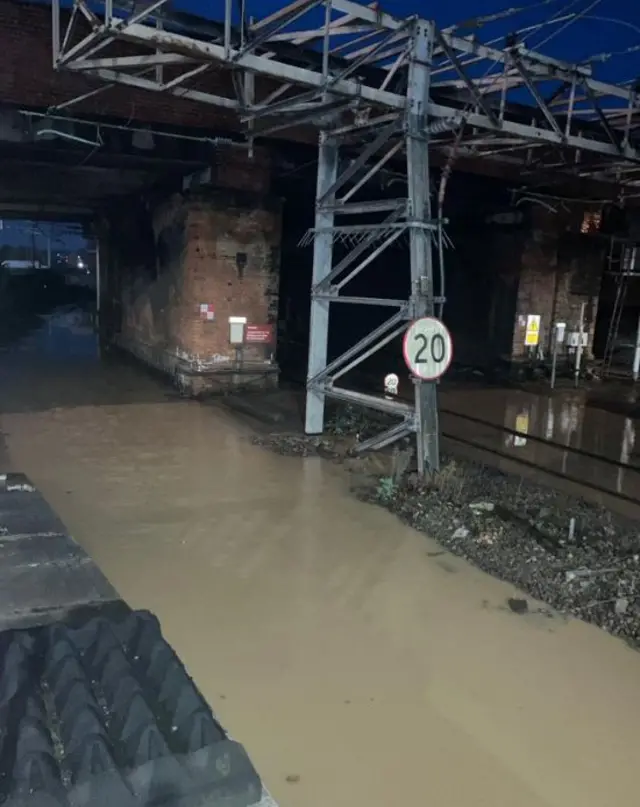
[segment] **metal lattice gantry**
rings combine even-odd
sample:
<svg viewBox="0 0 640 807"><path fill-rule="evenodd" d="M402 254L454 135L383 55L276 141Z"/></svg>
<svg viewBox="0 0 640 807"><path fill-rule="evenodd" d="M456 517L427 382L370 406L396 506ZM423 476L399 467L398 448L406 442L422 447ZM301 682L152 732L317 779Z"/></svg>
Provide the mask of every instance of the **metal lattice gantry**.
<svg viewBox="0 0 640 807"><path fill-rule="evenodd" d="M515 167L522 178L546 171L608 183L615 194L640 192L640 156L634 138L640 124L639 85L614 85L597 79L589 66L568 64L532 51L515 36L499 44L485 44L419 17L401 19L351 0L297 0L262 18L250 18L245 0L225 0L219 23L197 21L172 13L167 0L135 4L111 0L100 6L75 0L70 14L53 1L53 50L55 67L102 79L105 84L61 105L66 107L118 83L217 106L237 115L251 139L294 128L299 132L320 129L315 225L306 238L314 249L306 425L309 435L323 431L325 397L365 405L400 417L397 424L359 448L377 448L416 432L419 469L438 469L438 449L436 384L415 381L415 406L356 392L335 384L361 362L400 335L410 319L432 314L443 301L443 285L434 288L434 274L441 275L444 237L441 202L433 213L429 157L438 151L449 162L459 153ZM408 240L409 298L396 300L349 295L347 285L400 238ZM393 312L383 324L329 363L327 353L330 307L337 304L385 306ZM386 165L405 176L400 197L372 199L372 181Z"/></svg>

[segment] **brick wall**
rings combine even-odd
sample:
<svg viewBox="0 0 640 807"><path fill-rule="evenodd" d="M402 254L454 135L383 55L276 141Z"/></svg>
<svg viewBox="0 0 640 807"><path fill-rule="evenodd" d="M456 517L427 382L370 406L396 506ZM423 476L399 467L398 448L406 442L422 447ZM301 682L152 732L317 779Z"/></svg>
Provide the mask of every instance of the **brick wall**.
<svg viewBox="0 0 640 807"><path fill-rule="evenodd" d="M584 303L584 328L588 331L589 337L588 355L592 355L593 341L597 317L600 291L605 264L605 245L592 237L566 233L559 239L558 262L561 279L558 288L553 320L565 322L572 328L577 328L580 321L581 308Z"/></svg>
<svg viewBox="0 0 640 807"><path fill-rule="evenodd" d="M156 207L149 219L152 241L140 246L144 248L148 244L149 253L134 263L130 259L127 250L122 252L118 269L120 280L118 291L121 316L118 330L119 342L153 364L160 365L164 353L166 361L172 353L177 358L176 349L179 339L184 312L183 295L183 265L187 241L186 224L188 213L187 205L181 195L177 194ZM121 227L116 227L113 235L117 238L121 233Z"/></svg>
<svg viewBox="0 0 640 807"><path fill-rule="evenodd" d="M248 345L244 348L241 366L237 367L235 349L229 343L229 316L245 316L249 324L275 326L277 316L281 219L279 204L276 200L258 202L227 191L217 190L188 196L177 194L157 205L151 213L154 258L131 265L123 253L116 271L120 276L116 296L120 312L115 341L148 363L174 376L181 387L192 393L241 384L250 379L271 383L277 379L277 368L273 359L274 345ZM201 304L210 305L215 319L207 320L201 313Z"/></svg>
<svg viewBox="0 0 640 807"><path fill-rule="evenodd" d="M204 199L190 204L187 220L187 245L184 259L183 316L180 333L181 346L197 361L207 367L224 366L235 359L235 350L229 343L229 316L246 317L249 324L259 325L270 324L275 327L277 317L280 217L278 208L230 206ZM248 345L244 351L245 366L260 367L274 350L260 345ZM215 321L204 320L199 312L200 304L210 304L215 312Z"/></svg>
<svg viewBox="0 0 640 807"><path fill-rule="evenodd" d="M528 233L524 242L520 259L520 274L516 301L515 322L513 336L512 357L526 356L529 350L525 347L526 315L541 315L540 334L540 345L546 348L551 326L558 275L557 250L557 238L555 232L536 227Z"/></svg>
<svg viewBox="0 0 640 807"><path fill-rule="evenodd" d="M597 313L599 292L604 268L604 245L594 237L579 235L577 223L571 214L555 213L536 207L532 210L532 226L524 241L520 261L520 276L517 297L512 353L513 358L525 357L528 351L525 345L526 315L541 315L540 345L547 354L551 348L553 322L566 322L568 331L578 329L581 306L585 305L585 329L589 334L588 356L591 354Z"/></svg>

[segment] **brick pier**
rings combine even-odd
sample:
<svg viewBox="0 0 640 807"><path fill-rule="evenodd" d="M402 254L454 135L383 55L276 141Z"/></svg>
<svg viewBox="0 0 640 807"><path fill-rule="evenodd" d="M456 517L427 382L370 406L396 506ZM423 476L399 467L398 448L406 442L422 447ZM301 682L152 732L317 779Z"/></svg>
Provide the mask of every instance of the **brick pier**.
<svg viewBox="0 0 640 807"><path fill-rule="evenodd" d="M269 163L265 154L258 153L252 160L243 149L225 149L214 168L211 184L194 192L177 193L134 210L133 206L109 214L102 238L107 265L105 298L112 340L151 365L174 376L179 386L192 395L251 383L270 386L277 383L278 371L274 356L275 344L247 344L239 355L229 341L229 317L245 317L249 325L273 327L274 337L277 320L281 226L280 200L269 195L270 181Z"/></svg>

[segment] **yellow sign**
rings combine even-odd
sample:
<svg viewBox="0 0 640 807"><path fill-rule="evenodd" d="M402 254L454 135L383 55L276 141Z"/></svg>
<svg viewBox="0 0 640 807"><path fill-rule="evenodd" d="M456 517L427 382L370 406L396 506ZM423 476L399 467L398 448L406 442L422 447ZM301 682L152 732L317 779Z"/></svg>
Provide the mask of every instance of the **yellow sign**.
<svg viewBox="0 0 640 807"><path fill-rule="evenodd" d="M525 346L538 346L540 335L540 325L541 317L538 315L528 315L526 323L525 340Z"/></svg>
<svg viewBox="0 0 640 807"><path fill-rule="evenodd" d="M515 427L515 431L519 433L514 436L513 445L516 447L520 447L525 446L527 442L526 435L528 434L529 426L529 416L528 412L522 412L516 416Z"/></svg>

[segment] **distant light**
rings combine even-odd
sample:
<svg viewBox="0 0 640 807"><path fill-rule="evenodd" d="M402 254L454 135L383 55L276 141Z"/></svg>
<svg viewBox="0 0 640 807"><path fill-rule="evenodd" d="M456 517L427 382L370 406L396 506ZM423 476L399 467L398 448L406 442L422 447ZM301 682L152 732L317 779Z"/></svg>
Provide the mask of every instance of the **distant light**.
<svg viewBox="0 0 640 807"><path fill-rule="evenodd" d="M588 211L584 213L580 229L582 234L588 234L600 231L602 223L602 211Z"/></svg>

